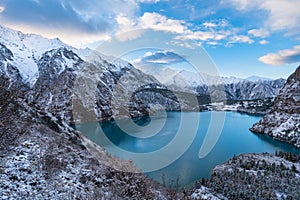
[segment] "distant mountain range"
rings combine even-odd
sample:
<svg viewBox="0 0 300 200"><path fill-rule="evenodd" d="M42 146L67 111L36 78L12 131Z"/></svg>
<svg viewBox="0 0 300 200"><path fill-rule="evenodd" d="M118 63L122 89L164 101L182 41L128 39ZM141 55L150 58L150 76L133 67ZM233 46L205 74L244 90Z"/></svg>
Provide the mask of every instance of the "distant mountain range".
<svg viewBox="0 0 300 200"><path fill-rule="evenodd" d="M226 84L237 83L243 81L244 79L233 77L223 77L213 76L205 73L201 73L193 72L186 70L180 70L180 71L172 69L168 67L161 67L146 65L136 67L145 73L153 76L159 81L164 84L168 86L172 86L177 87L182 89L187 88L191 88L196 86L205 85L209 86L211 85Z"/></svg>
<svg viewBox="0 0 300 200"><path fill-rule="evenodd" d="M178 100L168 93L167 88L164 87L152 76L147 75L139 70L135 69L131 64L125 61L103 55L89 49L77 49L63 43L58 39L47 39L41 36L33 34L26 34L4 27L0 26L0 69L1 75L9 80L8 89L14 89L27 93L20 97L27 103L43 110L50 116L55 116L67 124L73 123L84 118L88 120L105 120L113 118L129 117L129 112L133 116L139 116L147 113L150 108L150 101L153 104L160 104L165 108L169 110L179 110L184 104L180 105ZM138 89L146 86L148 90L137 91ZM162 92L153 92L157 89L164 91ZM79 110L84 112L78 113Z"/></svg>
<svg viewBox="0 0 300 200"><path fill-rule="evenodd" d="M251 77L247 77L246 80L254 82L261 81L269 81L274 80L269 78L257 76L249 76Z"/></svg>
<svg viewBox="0 0 300 200"><path fill-rule="evenodd" d="M95 90L90 92L92 96L84 96L76 105L94 114L89 117L101 120L109 119L114 115L128 115L120 110L129 109L132 115L137 116L147 112L154 105L159 105L168 110L195 110L194 106L190 106L189 99L181 102L171 93L178 92L184 98L191 92L204 97L202 98L223 101L227 98L241 100L262 99L276 96L284 83L284 79L267 81L268 80L251 81L233 77L218 77L205 74L199 75L195 73L183 70L178 72L168 68L160 70L146 69L138 70L128 62L103 55L89 49L78 49L65 44L58 39L47 39L41 36L33 34L27 34L0 26L0 54L0 72L10 80L10 87L21 87L27 94L25 98L28 102L44 109L69 123L74 121L72 113L72 105L75 98L71 99L77 79L81 76L83 81L94 83L96 87L87 89ZM119 100L115 100L115 105L111 105L112 98L117 95L113 93L123 93ZM78 96L86 95L86 88L82 88L82 94L74 94ZM126 100L125 95L135 95ZM129 103L124 101L130 101L129 108L125 108ZM224 86L220 87L221 82Z"/></svg>
<svg viewBox="0 0 300 200"><path fill-rule="evenodd" d="M146 65L144 65L137 68L145 73L153 76L160 82L170 88L177 91L192 91L197 94L202 95L208 95L213 96L214 99L220 99L219 95L223 89L225 91L228 99L242 100L265 99L263 98L275 97L279 92L279 91L285 83L285 79L278 79L274 80L266 78L256 76L252 76L245 79L234 77L224 77L214 76L204 73L200 73L183 70L178 71L167 67L161 67Z"/></svg>

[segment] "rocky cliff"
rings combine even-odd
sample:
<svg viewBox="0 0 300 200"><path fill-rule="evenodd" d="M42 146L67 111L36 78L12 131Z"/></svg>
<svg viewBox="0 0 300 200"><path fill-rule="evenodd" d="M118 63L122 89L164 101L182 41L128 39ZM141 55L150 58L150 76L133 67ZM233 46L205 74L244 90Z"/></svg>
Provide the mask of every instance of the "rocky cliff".
<svg viewBox="0 0 300 200"><path fill-rule="evenodd" d="M256 133L263 133L267 134L271 136L275 139L290 143L299 148L300 148L300 65L296 70L288 79L286 83L275 100L274 106L270 113L264 116L258 123L254 124L250 130Z"/></svg>

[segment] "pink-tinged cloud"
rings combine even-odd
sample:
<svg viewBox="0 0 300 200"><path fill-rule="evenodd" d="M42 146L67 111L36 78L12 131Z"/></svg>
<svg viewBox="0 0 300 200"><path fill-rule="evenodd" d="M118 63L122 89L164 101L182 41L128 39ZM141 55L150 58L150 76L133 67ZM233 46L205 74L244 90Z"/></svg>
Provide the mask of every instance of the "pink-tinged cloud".
<svg viewBox="0 0 300 200"><path fill-rule="evenodd" d="M298 46L295 46L291 49L286 49L279 51L276 53L270 53L266 55L259 58L259 62L260 61L266 64L277 66L282 66L280 65L295 63L300 62L300 45L296 45Z"/></svg>

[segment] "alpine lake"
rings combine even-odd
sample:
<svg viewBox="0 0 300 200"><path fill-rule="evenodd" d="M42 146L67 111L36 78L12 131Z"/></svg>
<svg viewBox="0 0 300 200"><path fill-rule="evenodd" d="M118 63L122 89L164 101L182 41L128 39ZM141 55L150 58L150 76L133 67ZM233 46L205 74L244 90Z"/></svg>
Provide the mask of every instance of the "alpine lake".
<svg viewBox="0 0 300 200"><path fill-rule="evenodd" d="M192 185L195 181L209 177L214 167L225 162L234 156L245 153L260 153L265 152L274 153L277 151L292 152L300 155L300 150L289 144L277 141L266 135L252 133L249 129L252 125L260 120L261 116L248 115L235 112L219 111L207 111L205 112L164 112L155 116L150 117L148 116L135 119L125 119L114 121L86 123L80 125L76 125L76 129L80 131L88 138L97 144L103 147L111 154L126 160L133 160L136 167L149 177L159 182L171 187L180 187Z"/></svg>

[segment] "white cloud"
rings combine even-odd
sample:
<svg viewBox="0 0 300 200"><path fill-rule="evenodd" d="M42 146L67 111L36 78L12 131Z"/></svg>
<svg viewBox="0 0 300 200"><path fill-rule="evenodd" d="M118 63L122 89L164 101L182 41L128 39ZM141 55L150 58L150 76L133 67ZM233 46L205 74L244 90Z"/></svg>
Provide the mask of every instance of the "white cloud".
<svg viewBox="0 0 300 200"><path fill-rule="evenodd" d="M163 1L169 1L167 0L137 0L137 2L144 3L157 3Z"/></svg>
<svg viewBox="0 0 300 200"><path fill-rule="evenodd" d="M170 19L164 16L157 13L152 13L146 12L139 20L139 26L142 28L150 28L156 30L164 31L168 32L181 34L185 32L187 29L186 25L185 27L185 22L181 20L178 20Z"/></svg>
<svg viewBox="0 0 300 200"><path fill-rule="evenodd" d="M267 40L261 40L258 42L262 45L265 45L269 43Z"/></svg>
<svg viewBox="0 0 300 200"><path fill-rule="evenodd" d="M145 53L144 56L145 57L152 56L154 53L150 51L149 51Z"/></svg>
<svg viewBox="0 0 300 200"><path fill-rule="evenodd" d="M299 28L300 18L300 14L299 10L300 6L300 1L298 0L287 0L283 1L276 1L276 3L275 3L271 1L263 1L262 8L268 11L269 13L269 17L267 20L267 24L271 29L275 30L292 29Z"/></svg>
<svg viewBox="0 0 300 200"><path fill-rule="evenodd" d="M218 25L215 23L209 22L205 22L204 21L203 26L208 27L215 27Z"/></svg>
<svg viewBox="0 0 300 200"><path fill-rule="evenodd" d="M210 41L205 44L208 44L214 46L219 45L219 43L215 41Z"/></svg>
<svg viewBox="0 0 300 200"><path fill-rule="evenodd" d="M161 15L157 13L150 13L146 12L138 19L134 22L128 19L124 18L124 15L117 20L120 26L125 26L124 30L129 27L130 27L136 30L143 29L150 29L168 32L176 34L175 39L181 41L185 44L189 44L184 41L195 41L204 42L209 45L221 44L216 41L228 40L231 36L231 43L251 43L255 42L248 36L240 35L237 34L238 30L231 27L227 20L221 20L217 22L205 22L200 26L195 28L199 30L194 30L190 29L189 24L182 20L170 19L165 16ZM134 35L130 35L129 39L135 37ZM136 36L139 36L138 33Z"/></svg>
<svg viewBox="0 0 300 200"><path fill-rule="evenodd" d="M131 19L124 15L118 15L116 19L118 24L118 28L117 35L122 36L122 38L118 38L123 41L133 39L139 37L141 34L142 29L151 29L161 31L169 32L175 34L174 40L183 42L185 45L189 43L184 42L186 41L193 41L204 42L209 45L215 45L217 41L225 40L232 36L237 35L237 29L232 28L229 23L225 20L220 20L216 22L205 22L195 30L190 29L189 24L182 20L170 19L160 14L156 13L152 13L146 12L140 17L136 19ZM240 42L251 43L253 42L249 37L245 38L239 36L234 43ZM129 30L128 34L125 33Z"/></svg>
<svg viewBox="0 0 300 200"><path fill-rule="evenodd" d="M178 40L174 40L170 42L170 44L186 48L190 49L194 49L200 47L198 46L202 46L202 42L196 41L197 42L193 41L186 41Z"/></svg>
<svg viewBox="0 0 300 200"><path fill-rule="evenodd" d="M198 40L203 41L214 40L218 41L219 40L225 39L230 33L229 32L219 31L221 32L213 31L196 31L194 32L190 30L187 30L184 34L177 36L176 39L181 40Z"/></svg>
<svg viewBox="0 0 300 200"><path fill-rule="evenodd" d="M18 1L8 1L5 5L5 10L0 11L0 18L1 24L28 33L34 33L42 35L46 37L58 37L68 44L79 47L81 46L85 46L90 43L100 41L112 35L116 29L116 20L119 20L119 23L126 23L120 16L125 16L129 19L135 18L139 7L138 3L133 0L123 1L125 0L88 0L90 1L80 0L75 1L59 0L56 1L48 0L39 1L35 0L29 1L22 1L22 7L19 6L20 2Z"/></svg>
<svg viewBox="0 0 300 200"><path fill-rule="evenodd" d="M165 65L174 64L178 63L185 62L184 58L170 51L157 51L155 52L148 52L143 55L143 57L134 60L131 62L135 65L154 64L158 64Z"/></svg>
<svg viewBox="0 0 300 200"><path fill-rule="evenodd" d="M282 50L276 53L271 53L266 55L259 58L259 61L263 62L263 63L272 65L277 66L284 65L284 64L300 62L300 45L296 46L295 45L292 49L288 49Z"/></svg>
<svg viewBox="0 0 300 200"><path fill-rule="evenodd" d="M0 7L0 13L2 13L5 9L5 7L1 6Z"/></svg>
<svg viewBox="0 0 300 200"><path fill-rule="evenodd" d="M163 31L172 33L177 34L182 34L187 31L188 31L188 27L186 26L184 21L180 20L170 19L164 16L157 13L153 13L145 12L141 17L137 18L130 18L123 14L119 14L116 18L116 23L117 21L118 27L116 33L118 39L122 41L134 39L141 36L143 29L151 29L159 31Z"/></svg>
<svg viewBox="0 0 300 200"><path fill-rule="evenodd" d="M249 30L248 33L249 35L253 35L255 37L265 38L269 36L270 35L269 31L268 31L264 29L251 29L253 30Z"/></svg>
<svg viewBox="0 0 300 200"><path fill-rule="evenodd" d="M244 35L235 35L231 37L229 42L230 44L235 43L246 43L251 44L255 42L248 36Z"/></svg>
<svg viewBox="0 0 300 200"><path fill-rule="evenodd" d="M143 29L150 29L168 32L174 34L177 40L189 46L189 42L193 40L198 44L202 43L213 44L217 41L221 43L229 38L233 35L237 35L237 31L233 29L227 20L220 20L208 21L196 26L183 20L172 19L158 13L152 12L146 12L139 16L140 3L155 3L168 0L101 0L103 1L93 0L88 1L80 0L75 1L59 0L55 1L49 0L38 1L38 0L24 1L24 9L19 10L15 9L18 1L8 1L7 8L0 7L0 19L2 24L12 28L15 28L23 32L40 34L47 37L58 37L67 43L75 46L80 47L116 36L122 41L136 38L141 36ZM50 12L43 12L47 10Z"/></svg>
<svg viewBox="0 0 300 200"><path fill-rule="evenodd" d="M118 23L118 28L117 32L127 32L131 30L136 26L136 22L132 19L121 13L122 14L117 15L116 19L117 25Z"/></svg>
<svg viewBox="0 0 300 200"><path fill-rule="evenodd" d="M221 3L222 4L227 5L229 2L233 7L234 5L235 9L240 10L246 10L251 4L251 0L250 1L248 0L222 0Z"/></svg>
<svg viewBox="0 0 300 200"><path fill-rule="evenodd" d="M272 31L285 30L295 35L300 34L300 11L299 13L300 1L298 0L286 0L282 1L260 0L224 0L221 2L228 4L228 2L236 9L242 11L246 11L261 10L266 12L267 16L265 19L264 26Z"/></svg>
<svg viewBox="0 0 300 200"><path fill-rule="evenodd" d="M225 43L229 44L238 43L246 43L251 44L255 42L249 37L251 36L244 35L240 35L240 30L233 27L231 25L227 20L221 20L217 22L204 22L201 27L196 27L201 30L198 30L194 31L189 29L184 32L184 33L177 36L176 39L184 41L193 40L199 41L205 44L214 46L215 45Z"/></svg>

